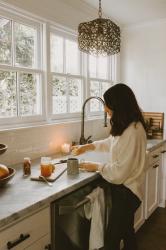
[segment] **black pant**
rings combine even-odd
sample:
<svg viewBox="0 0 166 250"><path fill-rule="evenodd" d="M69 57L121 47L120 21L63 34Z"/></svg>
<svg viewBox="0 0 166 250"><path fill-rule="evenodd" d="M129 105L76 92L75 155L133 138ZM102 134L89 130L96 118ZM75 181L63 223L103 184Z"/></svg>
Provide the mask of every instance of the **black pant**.
<svg viewBox="0 0 166 250"><path fill-rule="evenodd" d="M105 250L120 250L120 241L123 240L124 244L124 250L137 250L137 246L136 241L134 227L134 215L138 207L140 206L141 202L137 196L129 189L124 186L125 185L120 185L110 184L112 199L112 207L110 220L108 224L105 241Z"/></svg>

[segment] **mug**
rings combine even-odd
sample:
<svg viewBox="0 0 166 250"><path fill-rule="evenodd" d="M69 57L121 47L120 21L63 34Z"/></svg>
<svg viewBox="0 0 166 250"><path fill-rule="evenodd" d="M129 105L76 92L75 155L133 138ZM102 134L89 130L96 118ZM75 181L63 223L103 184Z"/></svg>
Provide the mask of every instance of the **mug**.
<svg viewBox="0 0 166 250"><path fill-rule="evenodd" d="M67 174L70 175L75 175L79 173L79 162L77 158L68 158L67 163Z"/></svg>

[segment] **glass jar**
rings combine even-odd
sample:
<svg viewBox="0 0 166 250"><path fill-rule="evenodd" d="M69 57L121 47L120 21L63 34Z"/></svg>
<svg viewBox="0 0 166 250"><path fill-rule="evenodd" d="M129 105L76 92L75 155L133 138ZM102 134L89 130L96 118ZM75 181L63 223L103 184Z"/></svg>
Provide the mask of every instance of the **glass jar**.
<svg viewBox="0 0 166 250"><path fill-rule="evenodd" d="M31 159L29 157L25 157L23 163L23 175L26 176L30 175L31 173Z"/></svg>
<svg viewBox="0 0 166 250"><path fill-rule="evenodd" d="M41 157L40 169L41 173L42 176L47 177L51 176L51 175L53 171L51 160L51 158L49 157Z"/></svg>

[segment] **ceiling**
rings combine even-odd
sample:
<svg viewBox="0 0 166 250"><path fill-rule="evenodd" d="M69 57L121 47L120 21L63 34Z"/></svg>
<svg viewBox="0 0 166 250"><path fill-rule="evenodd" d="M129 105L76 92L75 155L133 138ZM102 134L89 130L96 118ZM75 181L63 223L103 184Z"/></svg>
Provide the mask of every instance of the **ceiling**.
<svg viewBox="0 0 166 250"><path fill-rule="evenodd" d="M112 17L114 21L116 21L121 25L129 25L136 24L144 22L154 21L154 20L166 18L166 0L101 0L102 7L103 13L107 16ZM99 1L97 0L81 0L81 1L85 2L94 7L98 10Z"/></svg>

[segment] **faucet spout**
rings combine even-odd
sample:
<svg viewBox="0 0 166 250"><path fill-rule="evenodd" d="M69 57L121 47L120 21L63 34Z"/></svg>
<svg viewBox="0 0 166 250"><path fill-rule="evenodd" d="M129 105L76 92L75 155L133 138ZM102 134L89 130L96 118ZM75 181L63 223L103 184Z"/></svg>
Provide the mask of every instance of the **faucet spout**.
<svg viewBox="0 0 166 250"><path fill-rule="evenodd" d="M85 140L84 133L84 125L85 111L85 107L87 102L92 99L96 99L100 101L103 105L104 106L105 104L103 100L104 99L100 99L102 98L95 96L94 96L87 98L84 102L82 107L81 120L81 130L80 145L81 145L85 144L89 142L89 139L91 136L86 139ZM107 127L107 114L108 113L104 112L104 127Z"/></svg>

